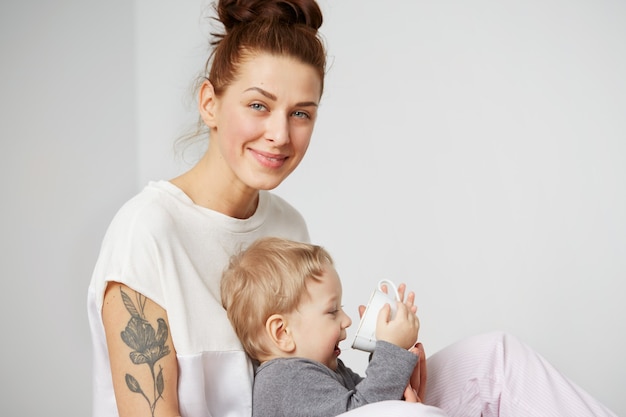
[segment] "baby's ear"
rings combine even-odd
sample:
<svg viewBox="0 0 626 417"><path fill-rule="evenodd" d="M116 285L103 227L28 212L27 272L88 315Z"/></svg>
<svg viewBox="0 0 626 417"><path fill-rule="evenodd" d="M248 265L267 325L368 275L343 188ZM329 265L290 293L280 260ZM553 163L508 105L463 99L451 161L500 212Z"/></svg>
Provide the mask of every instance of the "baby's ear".
<svg viewBox="0 0 626 417"><path fill-rule="evenodd" d="M287 322L284 316L279 314L274 314L267 319L266 324L266 332L272 343L277 348L284 353L292 353L295 349L295 342L293 339L291 332L288 331L287 326Z"/></svg>

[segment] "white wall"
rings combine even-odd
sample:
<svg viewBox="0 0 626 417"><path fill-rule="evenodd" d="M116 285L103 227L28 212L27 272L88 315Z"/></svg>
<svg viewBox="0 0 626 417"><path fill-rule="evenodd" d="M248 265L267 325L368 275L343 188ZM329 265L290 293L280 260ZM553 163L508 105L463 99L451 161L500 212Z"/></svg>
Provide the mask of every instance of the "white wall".
<svg viewBox="0 0 626 417"><path fill-rule="evenodd" d="M366 301L373 286L381 277L408 282L417 292L422 326L421 335L429 354L467 335L499 329L513 333L540 352L565 373L620 414L626 414L626 402L621 392L626 383L626 306L622 303L626 273L626 46L626 3L605 0L427 1L322 0L326 23L322 28L332 57L320 116L309 154L295 174L276 190L303 211L315 242L328 246L336 258L346 288L346 306L355 319L357 305ZM140 184L152 178L167 178L185 168L171 153L172 141L196 116L187 106L189 81L204 60L206 25L199 17L207 1L197 0L174 4L137 0L139 39L159 41L159 49L140 47L139 74L149 74L151 82L139 78ZM343 356L359 372L365 367L365 355L349 350L346 342ZM148 97L146 86L159 95Z"/></svg>
<svg viewBox="0 0 626 417"><path fill-rule="evenodd" d="M624 2L596 0L546 1L399 1L395 3L369 0L322 0L326 20L323 28L332 58L320 117L310 152L298 171L277 190L305 213L314 240L331 249L346 286L346 308L356 317L356 305L365 301L378 278L408 281L418 294L423 339L429 354L466 335L497 329L510 331L533 346L569 376L619 413L626 416L626 403L619 389L626 385L626 309L621 297L626 270L626 90L626 12ZM90 415L90 345L86 314L86 289L104 230L116 209L150 179L171 177L186 167L172 151L173 140L195 120L187 89L206 56L206 0L175 2L139 0L111 1L0 2L0 139L0 172L4 181L0 241L0 311L2 335L0 410L7 415ZM366 356L351 352L345 345L344 358L355 370L363 370Z"/></svg>
<svg viewBox="0 0 626 417"><path fill-rule="evenodd" d="M207 24L212 12L209 0L188 0L184 2L176 2L145 0L135 0L136 15L135 20L137 76L136 83L138 142L138 154L139 184L143 185L153 179L170 178L187 169L201 153L195 152L193 147L184 151L175 146L176 139L195 129L198 118L193 90L194 81L204 67L210 49L208 41L209 31Z"/></svg>
<svg viewBox="0 0 626 417"><path fill-rule="evenodd" d="M88 0L21 2L17 0L0 2L0 176L2 180L2 214L0 218L0 384L0 414L8 416L89 416L91 409L91 357L86 304L87 287L104 231L119 205L137 191L137 148L135 130L133 16L133 4L123 0L105 2Z"/></svg>

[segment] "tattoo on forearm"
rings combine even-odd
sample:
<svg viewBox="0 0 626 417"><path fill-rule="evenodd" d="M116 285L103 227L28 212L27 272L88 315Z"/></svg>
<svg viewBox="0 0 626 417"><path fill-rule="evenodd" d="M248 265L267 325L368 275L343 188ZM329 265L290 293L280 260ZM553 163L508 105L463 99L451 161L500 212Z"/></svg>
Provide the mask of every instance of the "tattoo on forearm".
<svg viewBox="0 0 626 417"><path fill-rule="evenodd" d="M121 337L125 344L131 348L130 359L136 365L145 364L149 366L153 382L152 393L150 397L144 392L136 378L129 374L125 375L126 384L131 391L142 395L147 402L153 417L158 400L162 398L164 389L163 368L159 365L158 372L155 372L155 363L171 352L166 343L168 336L168 326L163 318L157 319L158 325L156 333L153 326L145 319L144 309L147 300L145 296L135 292L136 307L132 300L120 287L121 294L123 302L131 317L124 331L121 332Z"/></svg>

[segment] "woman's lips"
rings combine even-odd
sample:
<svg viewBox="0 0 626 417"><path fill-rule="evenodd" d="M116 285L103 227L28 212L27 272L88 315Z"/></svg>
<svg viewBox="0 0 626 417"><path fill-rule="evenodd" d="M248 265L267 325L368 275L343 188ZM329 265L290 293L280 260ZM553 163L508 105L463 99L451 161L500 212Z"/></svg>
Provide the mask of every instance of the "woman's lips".
<svg viewBox="0 0 626 417"><path fill-rule="evenodd" d="M288 156L280 154L267 153L258 151L251 149L251 152L255 159L261 164L266 167L274 169L282 167L288 158Z"/></svg>

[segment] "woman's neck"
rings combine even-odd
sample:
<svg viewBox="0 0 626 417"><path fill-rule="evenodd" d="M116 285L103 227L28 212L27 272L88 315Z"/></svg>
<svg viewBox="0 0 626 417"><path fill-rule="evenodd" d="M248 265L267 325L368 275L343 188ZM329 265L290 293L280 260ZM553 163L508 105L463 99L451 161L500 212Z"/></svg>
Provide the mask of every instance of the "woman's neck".
<svg viewBox="0 0 626 417"><path fill-rule="evenodd" d="M195 204L221 213L234 218L247 219L255 213L258 203L259 191L245 186L235 181L230 181L223 174L212 168L214 164L209 163L206 154L193 168L170 181L184 192Z"/></svg>

